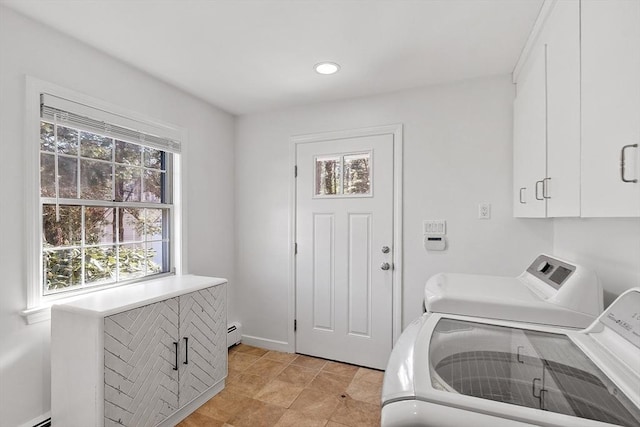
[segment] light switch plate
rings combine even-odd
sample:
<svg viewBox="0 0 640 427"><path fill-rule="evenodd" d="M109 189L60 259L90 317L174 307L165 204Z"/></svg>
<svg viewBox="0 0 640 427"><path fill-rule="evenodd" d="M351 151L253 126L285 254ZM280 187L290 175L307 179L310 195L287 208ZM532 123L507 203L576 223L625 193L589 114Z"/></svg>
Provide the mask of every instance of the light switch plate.
<svg viewBox="0 0 640 427"><path fill-rule="evenodd" d="M423 235L429 234L430 235L446 235L446 220L423 220Z"/></svg>

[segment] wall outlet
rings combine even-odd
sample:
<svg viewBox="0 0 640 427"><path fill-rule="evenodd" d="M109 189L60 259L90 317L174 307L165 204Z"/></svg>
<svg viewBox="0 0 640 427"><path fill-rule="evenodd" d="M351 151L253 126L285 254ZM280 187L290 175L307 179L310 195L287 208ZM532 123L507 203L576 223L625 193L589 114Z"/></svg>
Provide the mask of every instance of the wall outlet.
<svg viewBox="0 0 640 427"><path fill-rule="evenodd" d="M480 203L478 206L478 218L481 219L490 219L491 217L491 204L489 203Z"/></svg>

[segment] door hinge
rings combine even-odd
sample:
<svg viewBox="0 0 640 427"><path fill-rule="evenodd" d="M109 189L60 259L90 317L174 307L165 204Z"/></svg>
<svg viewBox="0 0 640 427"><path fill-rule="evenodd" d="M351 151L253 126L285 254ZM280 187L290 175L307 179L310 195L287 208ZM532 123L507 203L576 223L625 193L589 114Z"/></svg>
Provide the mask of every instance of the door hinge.
<svg viewBox="0 0 640 427"><path fill-rule="evenodd" d="M294 243L294 255L297 255L298 251L298 247L297 243L298 242Z"/></svg>
<svg viewBox="0 0 640 427"><path fill-rule="evenodd" d="M294 320L294 332L297 331L297 320L298 319Z"/></svg>
<svg viewBox="0 0 640 427"><path fill-rule="evenodd" d="M295 164L294 169L294 178L297 178L298 174L297 164L296 166Z"/></svg>

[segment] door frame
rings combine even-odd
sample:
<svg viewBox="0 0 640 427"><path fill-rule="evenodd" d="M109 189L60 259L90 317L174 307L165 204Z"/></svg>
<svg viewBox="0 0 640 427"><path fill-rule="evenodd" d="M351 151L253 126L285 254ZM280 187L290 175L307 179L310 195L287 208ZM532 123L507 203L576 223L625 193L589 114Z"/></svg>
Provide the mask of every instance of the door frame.
<svg viewBox="0 0 640 427"><path fill-rule="evenodd" d="M297 148L299 144L312 143L334 140L368 136L387 135L393 135L393 165L394 169L393 178L393 258L392 285L392 348L402 332L402 290L403 256L402 238L403 224L403 125L400 123L388 125L364 128L297 135L290 137L290 204L289 227L289 258L288 321L288 351L295 353L296 347L296 337L294 327L294 322L296 318L296 256L295 251L297 200L296 193L297 187L296 172Z"/></svg>

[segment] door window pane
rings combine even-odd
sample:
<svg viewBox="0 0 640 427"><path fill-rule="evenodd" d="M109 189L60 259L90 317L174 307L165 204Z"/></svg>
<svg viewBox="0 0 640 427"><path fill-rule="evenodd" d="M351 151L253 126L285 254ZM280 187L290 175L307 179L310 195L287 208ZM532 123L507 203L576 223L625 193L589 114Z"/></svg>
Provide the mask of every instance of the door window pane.
<svg viewBox="0 0 640 427"><path fill-rule="evenodd" d="M335 195L340 193L340 165L341 161L340 157L333 157L329 158L316 158L315 165L315 195Z"/></svg>
<svg viewBox="0 0 640 427"><path fill-rule="evenodd" d="M344 179L343 183L344 189L344 194L366 194L370 193L370 153L365 153L363 154L358 154L346 155L343 157L344 161Z"/></svg>

